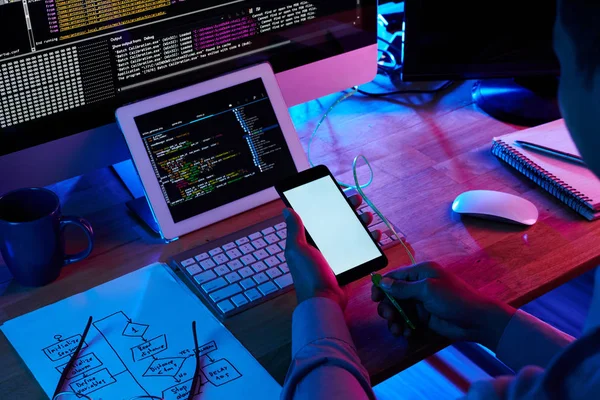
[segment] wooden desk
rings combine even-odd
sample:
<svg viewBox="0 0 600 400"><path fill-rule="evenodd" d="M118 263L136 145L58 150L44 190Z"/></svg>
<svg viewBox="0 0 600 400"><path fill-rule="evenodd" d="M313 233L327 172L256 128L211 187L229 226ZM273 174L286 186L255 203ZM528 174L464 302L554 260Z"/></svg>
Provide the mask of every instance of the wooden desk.
<svg viewBox="0 0 600 400"><path fill-rule="evenodd" d="M436 260L485 293L516 306L520 306L596 265L599 258L600 224L589 223L494 158L490 153L491 137L520 129L491 119L476 109L470 98L471 82L466 82L439 97L419 96L394 100L374 100L357 95L340 105L324 125L313 147L314 163L325 163L340 178L350 183L352 159L359 153L367 156L375 170L375 181L366 192L386 215L404 231L418 261ZM65 214L85 215L96 229L96 246L91 256L83 262L65 268L59 280L43 288L29 289L11 283L0 298L0 323L100 284L151 263L273 216L281 211L282 203L275 202L188 235L168 245L159 243L129 213L124 203L130 198L113 176L105 170L73 182L54 187L63 197ZM440 342L407 343L388 334L386 324L376 315L376 305L370 301L370 283L365 279L350 286L351 299L347 312L348 322L361 357L376 383L409 366L439 348ZM294 294L290 293L231 319L226 325L278 381L282 382L290 361L291 315L295 303ZM472 189L492 189L522 195L540 208L540 221L529 230L499 223L471 220L462 221L451 213L450 204L459 193ZM0 398L44 398L43 392L3 335L0 342ZM292 109L297 129L305 145L320 116L338 96L334 95ZM400 246L388 252L391 268L409 263Z"/></svg>

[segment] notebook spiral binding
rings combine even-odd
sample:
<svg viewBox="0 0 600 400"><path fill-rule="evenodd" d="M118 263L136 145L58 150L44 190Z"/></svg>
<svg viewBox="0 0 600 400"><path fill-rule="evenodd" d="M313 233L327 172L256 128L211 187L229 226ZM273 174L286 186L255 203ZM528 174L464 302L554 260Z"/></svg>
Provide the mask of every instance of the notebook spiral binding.
<svg viewBox="0 0 600 400"><path fill-rule="evenodd" d="M536 164L516 151L508 143L496 139L493 144L492 149L492 154L508 164L527 177L551 194L580 214L590 220L593 218L594 210L590 204L592 200L563 181L559 179L548 171L540 167Z"/></svg>

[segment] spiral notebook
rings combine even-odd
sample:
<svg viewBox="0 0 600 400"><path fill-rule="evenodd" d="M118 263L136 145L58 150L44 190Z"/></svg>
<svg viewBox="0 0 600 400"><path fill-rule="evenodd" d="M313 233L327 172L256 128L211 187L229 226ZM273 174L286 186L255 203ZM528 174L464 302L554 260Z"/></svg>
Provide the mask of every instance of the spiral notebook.
<svg viewBox="0 0 600 400"><path fill-rule="evenodd" d="M492 150L493 154L513 167L583 216L591 221L600 218L600 180L588 169L584 166L530 150L515 145L515 141L519 140L533 143L575 155L580 155L571 138L563 120L559 120L544 125L503 136L494 138Z"/></svg>

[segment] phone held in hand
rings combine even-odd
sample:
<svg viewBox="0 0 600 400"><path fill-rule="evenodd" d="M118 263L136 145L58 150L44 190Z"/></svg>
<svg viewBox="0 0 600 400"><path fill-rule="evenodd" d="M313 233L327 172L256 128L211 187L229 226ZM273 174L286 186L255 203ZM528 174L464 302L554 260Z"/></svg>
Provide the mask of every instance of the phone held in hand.
<svg viewBox="0 0 600 400"><path fill-rule="evenodd" d="M320 251L329 264L341 285L357 280L374 271L384 268L388 262L387 258L360 218L326 166L317 166L299 173L274 187L286 205L296 211L305 225L307 240Z"/></svg>

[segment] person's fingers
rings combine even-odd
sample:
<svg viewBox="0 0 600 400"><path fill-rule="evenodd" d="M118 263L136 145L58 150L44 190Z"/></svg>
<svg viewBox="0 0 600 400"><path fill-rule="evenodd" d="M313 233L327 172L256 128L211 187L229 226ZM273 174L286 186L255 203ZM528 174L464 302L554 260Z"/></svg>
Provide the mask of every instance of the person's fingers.
<svg viewBox="0 0 600 400"><path fill-rule="evenodd" d="M379 288L377 286L373 285L372 286L371 291L371 295L372 301L377 302L379 302L385 299L386 299L385 293Z"/></svg>
<svg viewBox="0 0 600 400"><path fill-rule="evenodd" d="M434 278L440 275L439 271L441 267L437 263L426 262L408 266L399 268L386 274L385 276L398 280L412 281L416 281L428 278Z"/></svg>
<svg viewBox="0 0 600 400"><path fill-rule="evenodd" d="M386 276L381 280L380 285L382 289L397 299L403 300L414 299L422 302L426 299L429 283L428 279L417 281L405 281L400 279L396 280Z"/></svg>
<svg viewBox="0 0 600 400"><path fill-rule="evenodd" d="M290 208L283 209L283 213L287 227L287 233L286 248L291 245L293 246L297 243L306 243L306 238L305 229L302 221L300 217L294 210Z"/></svg>
<svg viewBox="0 0 600 400"><path fill-rule="evenodd" d="M349 200L353 207L353 208L357 209L362 203L363 201L362 196L358 195L360 194L356 194L349 197Z"/></svg>
<svg viewBox="0 0 600 400"><path fill-rule="evenodd" d="M394 306L389 303L384 302L380 302L378 306L378 314L383 318L389 321L396 322L404 321L398 312L394 307Z"/></svg>
<svg viewBox="0 0 600 400"><path fill-rule="evenodd" d="M392 321L388 322L388 328L391 333L395 336L400 337L398 336L402 336L404 329L403 325L401 323L391 322Z"/></svg>
<svg viewBox="0 0 600 400"><path fill-rule="evenodd" d="M368 227L371 223L373 220L373 214L369 212L364 212L364 213L359 216L359 217L364 225Z"/></svg>
<svg viewBox="0 0 600 400"><path fill-rule="evenodd" d="M375 230L370 232L373 239L378 242L381 238L381 231L379 230Z"/></svg>
<svg viewBox="0 0 600 400"><path fill-rule="evenodd" d="M451 339L458 340L469 340L470 338L467 331L463 328L460 327L455 324L434 315L433 314L429 320L428 327L435 332L444 336Z"/></svg>

